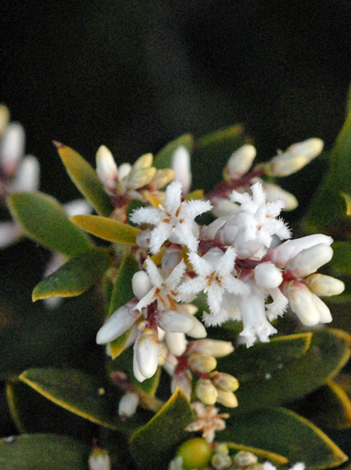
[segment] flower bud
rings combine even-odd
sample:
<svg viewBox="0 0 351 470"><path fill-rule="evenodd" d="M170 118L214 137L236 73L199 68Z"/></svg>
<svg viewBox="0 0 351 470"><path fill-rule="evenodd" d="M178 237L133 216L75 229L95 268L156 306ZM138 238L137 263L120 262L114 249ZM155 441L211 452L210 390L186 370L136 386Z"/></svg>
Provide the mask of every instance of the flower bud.
<svg viewBox="0 0 351 470"><path fill-rule="evenodd" d="M96 171L100 180L111 195L116 190L118 178L118 170L112 154L106 146L102 145L98 150L96 156Z"/></svg>
<svg viewBox="0 0 351 470"><path fill-rule="evenodd" d="M16 174L11 187L11 192L34 192L38 190L39 182L40 168L38 160L33 156L29 155L24 158L19 165L17 169Z"/></svg>
<svg viewBox="0 0 351 470"><path fill-rule="evenodd" d="M312 292L318 296L323 297L327 297L331 296L338 295L343 292L345 288L345 284L341 280L325 275L317 273L311 275L305 279L306 284Z"/></svg>
<svg viewBox="0 0 351 470"><path fill-rule="evenodd" d="M217 398L217 402L227 407L234 408L238 406L238 401L236 397L233 392L224 391L220 389L217 389L218 394Z"/></svg>
<svg viewBox="0 0 351 470"><path fill-rule="evenodd" d="M118 178L120 181L127 177L130 173L132 169L132 168L131 164L127 163L124 163L120 165L118 169Z"/></svg>
<svg viewBox="0 0 351 470"><path fill-rule="evenodd" d="M187 369L185 369L180 372L177 372L173 375L171 383L171 390L173 394L177 387L179 388L189 401L190 402L191 401L192 385L192 377L190 371Z"/></svg>
<svg viewBox="0 0 351 470"><path fill-rule="evenodd" d="M316 271L322 266L327 263L332 259L333 254L333 250L328 244L324 243L320 243L309 248L305 249L301 251L287 262L285 269L285 273L286 272L295 277L304 277Z"/></svg>
<svg viewBox="0 0 351 470"><path fill-rule="evenodd" d="M98 448L93 450L89 457L89 470L110 470L111 467L110 460L109 456L107 451L103 449Z"/></svg>
<svg viewBox="0 0 351 470"><path fill-rule="evenodd" d="M196 343L196 351L204 353L216 357L223 357L228 355L234 351L234 348L231 342L219 340L209 339L205 339Z"/></svg>
<svg viewBox="0 0 351 470"><path fill-rule="evenodd" d="M136 170L147 168L151 167L151 166L153 162L153 156L151 153L147 153L138 158L133 165L133 171Z"/></svg>
<svg viewBox="0 0 351 470"><path fill-rule="evenodd" d="M0 142L1 167L2 171L6 177L10 177L14 174L16 170L20 160L23 156L25 143L25 133L23 127L18 123L10 123L7 127L5 132Z"/></svg>
<svg viewBox="0 0 351 470"><path fill-rule="evenodd" d="M231 458L228 454L220 453L221 452L216 452L213 456L211 460L211 463L214 468L219 470L222 469L226 469L231 467L231 462L232 464Z"/></svg>
<svg viewBox="0 0 351 470"><path fill-rule="evenodd" d="M174 178L174 172L172 169L166 168L167 169L163 169L157 170L153 178L150 183L151 184L153 188L158 189L162 188L171 182Z"/></svg>
<svg viewBox="0 0 351 470"><path fill-rule="evenodd" d="M170 352L174 354L175 356L179 356L183 355L186 349L187 343L184 333L178 332L167 332L165 336L165 341Z"/></svg>
<svg viewBox="0 0 351 470"><path fill-rule="evenodd" d="M215 371L210 374L212 381L218 390L219 389L229 392L233 392L237 390L239 386L239 383L237 379L231 375L227 373L217 372L219 371Z"/></svg>
<svg viewBox="0 0 351 470"><path fill-rule="evenodd" d="M128 181L125 184L126 190L135 190L140 188L150 183L154 176L157 170L153 167L147 168L142 168L135 170L133 167L129 175Z"/></svg>
<svg viewBox="0 0 351 470"><path fill-rule="evenodd" d="M182 182L182 191L183 195L188 194L191 186L192 178L191 170L190 165L190 156L189 152L185 146L181 144L174 152L172 158L171 166L175 173L174 180Z"/></svg>
<svg viewBox="0 0 351 470"><path fill-rule="evenodd" d="M255 464L258 462L258 458L252 453L247 451L239 451L235 456L233 460L235 465L239 466L240 467L247 467L251 465Z"/></svg>
<svg viewBox="0 0 351 470"><path fill-rule="evenodd" d="M177 311L163 311L158 314L157 318L157 322L160 327L165 331L186 333L192 330L195 326L195 318L189 315L183 314Z"/></svg>
<svg viewBox="0 0 351 470"><path fill-rule="evenodd" d="M137 407L139 403L139 398L138 394L131 392L127 392L121 399L118 406L118 412L119 416L123 419L130 417L135 414Z"/></svg>
<svg viewBox="0 0 351 470"><path fill-rule="evenodd" d="M303 155L310 161L321 153L323 149L324 145L323 141L318 138L311 138L304 141L291 145L285 152L294 155Z"/></svg>
<svg viewBox="0 0 351 470"><path fill-rule="evenodd" d="M207 332L203 324L195 317L193 317L194 323L194 327L186 333L187 335L192 337L195 338L204 338L207 336Z"/></svg>
<svg viewBox="0 0 351 470"><path fill-rule="evenodd" d="M267 202L274 202L278 200L282 200L285 204L284 209L286 211L292 211L298 206L298 202L295 196L289 192L284 190L279 186L271 183L263 182L263 187L265 191L266 195Z"/></svg>
<svg viewBox="0 0 351 470"><path fill-rule="evenodd" d="M203 403L207 405L211 405L215 403L217 401L218 391L209 379L201 379L197 382L195 390L196 394L198 397Z"/></svg>
<svg viewBox="0 0 351 470"><path fill-rule="evenodd" d="M138 271L133 275L132 282L132 286L133 292L136 298L141 299L150 291L153 286L151 282L148 274L144 271Z"/></svg>
<svg viewBox="0 0 351 470"><path fill-rule="evenodd" d="M254 275L256 283L259 286L266 289L272 289L277 287L283 282L283 277L280 269L277 268L273 263L269 262L265 262L256 266L254 270Z"/></svg>
<svg viewBox="0 0 351 470"><path fill-rule="evenodd" d="M229 159L225 171L225 177L228 179L237 179L244 175L249 170L256 155L256 149L253 145L245 144L233 153Z"/></svg>
<svg viewBox="0 0 351 470"><path fill-rule="evenodd" d="M158 366L159 352L159 348L157 336L155 332L149 328L145 328L145 329L141 335L137 340L134 346L134 354L135 354L140 373L146 378L150 378L154 375L156 371Z"/></svg>
<svg viewBox="0 0 351 470"><path fill-rule="evenodd" d="M194 352L189 356L188 361L189 365L190 365L192 370L202 373L207 373L211 371L216 368L217 364L217 363L216 359L212 356L203 354L198 352Z"/></svg>
<svg viewBox="0 0 351 470"><path fill-rule="evenodd" d="M97 344L105 344L110 342L117 338L127 331L134 324L136 320L140 315L139 311L134 310L135 304L128 303L117 310L109 317L105 323L100 329L97 334L96 340Z"/></svg>

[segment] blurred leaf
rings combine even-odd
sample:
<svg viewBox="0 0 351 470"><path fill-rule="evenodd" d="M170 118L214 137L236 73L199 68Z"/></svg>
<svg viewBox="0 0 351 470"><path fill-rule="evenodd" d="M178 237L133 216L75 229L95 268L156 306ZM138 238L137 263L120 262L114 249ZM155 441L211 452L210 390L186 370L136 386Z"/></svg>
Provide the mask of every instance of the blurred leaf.
<svg viewBox="0 0 351 470"><path fill-rule="evenodd" d="M156 154L152 165L158 169L172 168L172 157L175 151L178 147L182 146L186 147L191 156L193 144L193 138L190 134L186 134L174 140L169 143L162 149Z"/></svg>
<svg viewBox="0 0 351 470"><path fill-rule="evenodd" d="M293 410L314 422L315 424L324 428L338 429L339 430L346 429L351 427L351 403L345 391L332 380L328 380L328 382L296 404L292 405Z"/></svg>
<svg viewBox="0 0 351 470"><path fill-rule="evenodd" d="M345 231L340 225L349 225L345 211L345 205L340 192L351 194L351 167L350 163L351 145L351 116L349 113L343 127L338 136L330 156L330 164L329 169L321 185L312 201L307 213L303 221L303 227L308 232L326 232L332 235Z"/></svg>
<svg viewBox="0 0 351 470"><path fill-rule="evenodd" d="M9 207L13 216L21 225L25 233L30 237L50 250L64 254L70 258L88 250L93 245L84 232L71 222L65 213L63 207L53 198L43 193L15 193L10 196L8 200Z"/></svg>
<svg viewBox="0 0 351 470"><path fill-rule="evenodd" d="M137 245L136 238L141 230L132 226L109 218L91 215L79 215L70 218L73 222L84 230L100 238L113 242L135 246Z"/></svg>
<svg viewBox="0 0 351 470"><path fill-rule="evenodd" d="M194 418L192 410L188 401L182 393L177 389L169 400L153 418L143 427L135 432L132 436L130 442L131 448L131 452L139 468L145 470L159 468L166 468L170 460L172 459L179 444L188 437L188 433L184 430L186 426L192 422Z"/></svg>
<svg viewBox="0 0 351 470"><path fill-rule="evenodd" d="M318 428L310 422L291 411L283 408L269 408L243 413L239 413L233 416L233 424L221 432L221 440L232 441L283 455L289 459L290 463L304 462L307 470L319 470L339 465L347 460L347 456Z"/></svg>
<svg viewBox="0 0 351 470"><path fill-rule="evenodd" d="M231 154L246 142L243 127L239 125L235 125L228 128L213 132L195 141L193 157L193 187L198 188L203 188L205 193L213 189L214 184L219 183L223 178L223 171Z"/></svg>
<svg viewBox="0 0 351 470"><path fill-rule="evenodd" d="M237 452L241 451L245 451L254 453L261 460L268 460L274 464L279 465L283 465L288 463L288 459L281 455L275 453L260 449L231 442L226 442L227 447Z"/></svg>
<svg viewBox="0 0 351 470"><path fill-rule="evenodd" d="M12 416L17 428L20 433L52 433L72 436L85 442L90 445L93 438L96 433L97 425L70 412L50 401L27 385L18 380L15 380L7 383L7 397Z"/></svg>
<svg viewBox="0 0 351 470"><path fill-rule="evenodd" d="M139 266L132 253L128 253L123 260L117 274L117 278L114 284L111 296L109 308L109 315L111 315L119 308L135 297L132 288L132 276L139 270ZM112 359L114 359L122 353L132 330L132 328L110 343L110 350Z"/></svg>
<svg viewBox="0 0 351 470"><path fill-rule="evenodd" d="M56 296L63 297L70 297L79 295L86 291L93 285L99 282L104 275L111 263L111 257L107 249L92 249L73 258L52 274L45 278L34 288L32 296L33 301Z"/></svg>
<svg viewBox="0 0 351 470"><path fill-rule="evenodd" d="M306 332L287 336L282 336L274 338L268 343L257 343L254 347L237 349L234 354L235 360L231 355L218 360L221 370L231 370L241 383L251 381L264 380L266 374L272 374L280 370L306 353L311 344L312 332Z"/></svg>
<svg viewBox="0 0 351 470"><path fill-rule="evenodd" d="M351 215L351 196L349 194L342 192L341 194L343 197L345 201L346 205L346 215L349 216Z"/></svg>
<svg viewBox="0 0 351 470"><path fill-rule="evenodd" d="M333 248L334 252L333 257L330 263L332 267L337 273L349 275L351 274L351 241L341 241L333 243Z"/></svg>
<svg viewBox="0 0 351 470"><path fill-rule="evenodd" d="M201 190L195 190L190 193L189 193L185 196L185 200L187 201L203 199L204 198L204 194L203 190L199 189Z"/></svg>
<svg viewBox="0 0 351 470"><path fill-rule="evenodd" d="M222 360L218 360L218 368L234 375L239 380L240 386L236 393L240 409L247 409L262 408L266 406L283 404L294 400L314 391L335 375L346 363L350 354L350 335L340 330L326 329L322 330L313 330L311 345L307 352L294 361L285 364L273 359L271 365L267 364L264 357L250 363L251 374L245 372L246 354L250 359L250 354L244 350L235 352L235 360L232 360L232 364L227 360L224 366ZM266 344L268 352L270 344L275 343L271 342ZM243 372L237 373L236 367Z"/></svg>
<svg viewBox="0 0 351 470"><path fill-rule="evenodd" d="M87 462L89 455L89 447L80 443L71 437L48 434L32 434L28 435L14 436L0 440L0 470L87 470Z"/></svg>
<svg viewBox="0 0 351 470"><path fill-rule="evenodd" d="M78 370L46 369L30 369L24 372L20 375L19 379L50 400L67 410L90 421L111 429L117 430L124 426L115 422L110 405L105 395L103 385L94 377L84 372Z"/></svg>
<svg viewBox="0 0 351 470"><path fill-rule="evenodd" d="M112 203L96 173L89 163L74 150L69 147L59 143L55 143L56 146L61 159L70 177L81 193L92 205L100 215L108 217L114 209Z"/></svg>

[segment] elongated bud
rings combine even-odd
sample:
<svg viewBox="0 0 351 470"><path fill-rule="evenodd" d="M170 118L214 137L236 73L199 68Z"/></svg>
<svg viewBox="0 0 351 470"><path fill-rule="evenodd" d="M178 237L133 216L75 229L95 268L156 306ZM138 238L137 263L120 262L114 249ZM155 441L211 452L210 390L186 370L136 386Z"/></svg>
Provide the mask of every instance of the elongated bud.
<svg viewBox="0 0 351 470"><path fill-rule="evenodd" d="M225 179L237 179L247 173L251 166L253 161L257 154L256 149L253 145L247 144L241 147L232 154L227 164L225 171Z"/></svg>
<svg viewBox="0 0 351 470"><path fill-rule="evenodd" d="M312 292L318 296L323 297L327 297L341 294L345 288L345 284L340 280L333 277L317 273L306 278L305 281L307 285Z"/></svg>
<svg viewBox="0 0 351 470"><path fill-rule="evenodd" d="M153 162L153 156L151 153L147 153L138 158L133 165L133 170L137 170L151 167L151 166Z"/></svg>
<svg viewBox="0 0 351 470"><path fill-rule="evenodd" d="M139 311L134 310L135 304L128 303L117 310L109 317L105 323L100 329L97 334L96 340L97 344L105 344L110 342L120 336L128 330L133 325L136 320L140 315Z"/></svg>
<svg viewBox="0 0 351 470"><path fill-rule="evenodd" d="M98 448L93 450L89 457L89 470L110 470L111 466L110 459L107 451L103 449Z"/></svg>
<svg viewBox="0 0 351 470"><path fill-rule="evenodd" d="M302 323L307 326L313 326L319 323L329 323L332 319L329 308L313 293L308 288L305 284L294 280L287 289L286 294L288 298L290 306L299 318Z"/></svg>
<svg viewBox="0 0 351 470"><path fill-rule="evenodd" d="M266 202L274 202L278 200L282 200L285 204L284 209L286 211L291 211L295 209L298 205L297 199L294 195L287 191L286 191L279 186L271 183L263 182L263 187L266 193Z"/></svg>
<svg viewBox="0 0 351 470"><path fill-rule="evenodd" d="M186 315L176 311L163 311L159 313L157 321L158 325L165 331L186 333L194 328L195 324L195 318L189 315Z"/></svg>
<svg viewBox="0 0 351 470"><path fill-rule="evenodd" d="M127 392L121 399L118 406L118 411L119 417L120 415L122 419L125 419L135 414L137 407L139 403L139 398L138 394L131 392Z"/></svg>
<svg viewBox="0 0 351 470"><path fill-rule="evenodd" d="M162 188L171 182L174 178L175 174L173 170L168 168L166 169L157 170L153 178L150 183L151 183L153 188L158 189Z"/></svg>
<svg viewBox="0 0 351 470"><path fill-rule="evenodd" d="M185 337L185 334L180 332L167 332L165 336L165 341L169 350L176 356L180 356L184 354L187 345L187 341Z"/></svg>
<svg viewBox="0 0 351 470"><path fill-rule="evenodd" d="M148 274L144 271L138 271L133 275L132 282L132 286L133 292L137 299L141 299L150 291L153 286L151 282Z"/></svg>
<svg viewBox="0 0 351 470"><path fill-rule="evenodd" d="M254 274L255 280L258 286L268 289L272 289L277 287L283 282L283 277L280 269L277 268L273 263L269 262L265 262L260 264L256 266L254 270Z"/></svg>
<svg viewBox="0 0 351 470"><path fill-rule="evenodd" d="M234 351L234 348L231 342L219 340L210 339L206 339L201 341L196 342L195 346L197 352L201 352L215 357L223 357L228 355Z"/></svg>
<svg viewBox="0 0 351 470"><path fill-rule="evenodd" d="M8 177L12 176L15 172L20 161L24 153L25 141L25 133L23 127L18 123L10 123L7 127L5 132L0 142L1 167L4 174Z"/></svg>
<svg viewBox="0 0 351 470"><path fill-rule="evenodd" d="M315 272L322 266L327 263L331 260L333 255L333 251L331 247L325 243L321 243L307 249L301 251L286 263L285 272L290 274L295 277L304 277Z"/></svg>
<svg viewBox="0 0 351 470"><path fill-rule="evenodd" d="M217 364L217 363L216 359L212 356L203 354L198 352L194 352L189 356L188 361L189 365L191 366L192 370L202 373L207 373L211 371L216 368Z"/></svg>
<svg viewBox="0 0 351 470"><path fill-rule="evenodd" d="M177 148L173 154L172 159L171 166L175 173L174 178L175 181L180 181L182 184L182 191L183 195L188 194L191 186L192 178L190 163L190 153L184 145L182 145Z"/></svg>
<svg viewBox="0 0 351 470"><path fill-rule="evenodd" d="M134 353L136 356L137 361L140 372L143 376L147 378L151 378L155 373L157 369L159 357L159 347L158 343L157 334L153 330L149 328L145 328L142 334L137 340L134 346Z"/></svg>
<svg viewBox="0 0 351 470"><path fill-rule="evenodd" d="M117 185L118 175L118 170L112 154L110 150L106 146L102 145L98 150L96 156L96 171L100 180L108 191L113 194L116 189Z"/></svg>
<svg viewBox="0 0 351 470"><path fill-rule="evenodd" d="M195 317L193 317L194 322L194 326L192 329L187 332L187 335L192 337L195 338L204 338L207 336L207 332L203 324Z"/></svg>
<svg viewBox="0 0 351 470"><path fill-rule="evenodd" d="M225 406L230 408L234 408L238 406L238 401L236 397L233 392L224 391L220 389L217 389L218 394L217 398L217 402L220 403Z"/></svg>
<svg viewBox="0 0 351 470"><path fill-rule="evenodd" d="M11 192L33 192L37 191L39 186L40 166L38 161L36 157L30 155L25 157L19 165L14 178L11 189Z"/></svg>
<svg viewBox="0 0 351 470"><path fill-rule="evenodd" d="M212 380L217 389L221 389L224 391L228 391L233 392L237 390L239 386L239 383L237 379L231 375L227 373L217 372L219 371L215 371L210 374L210 376Z"/></svg>
<svg viewBox="0 0 351 470"><path fill-rule="evenodd" d="M310 138L306 140L298 143L296 143L291 145L285 152L294 155L303 155L310 161L321 153L323 149L324 145L323 141L318 138Z"/></svg>
<svg viewBox="0 0 351 470"><path fill-rule="evenodd" d="M215 387L209 379L201 379L197 382L195 390L196 394L201 401L205 404L207 405L211 405L215 403L217 399L218 393L217 389Z"/></svg>
<svg viewBox="0 0 351 470"><path fill-rule="evenodd" d="M126 190L135 190L140 188L150 183L154 176L156 172L156 168L152 167L146 168L141 168L135 171L133 167L131 171L127 182L126 183Z"/></svg>

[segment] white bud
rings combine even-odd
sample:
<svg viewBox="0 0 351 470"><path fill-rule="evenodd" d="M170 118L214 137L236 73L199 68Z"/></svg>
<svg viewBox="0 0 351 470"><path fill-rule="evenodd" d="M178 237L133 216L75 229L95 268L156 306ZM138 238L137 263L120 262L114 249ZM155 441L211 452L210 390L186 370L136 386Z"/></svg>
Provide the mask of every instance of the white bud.
<svg viewBox="0 0 351 470"><path fill-rule="evenodd" d="M212 381L216 387L217 389L221 389L224 391L228 391L233 392L237 390L239 386L239 383L237 379L231 375L230 374L216 371L215 371L210 374Z"/></svg>
<svg viewBox="0 0 351 470"><path fill-rule="evenodd" d="M130 173L132 169L132 166L128 163L124 163L120 165L118 169L118 179L121 180L124 178L128 178L127 177Z"/></svg>
<svg viewBox="0 0 351 470"><path fill-rule="evenodd" d="M76 199L64 205L64 210L66 214L68 217L72 217L78 215L89 215L92 211L92 206L84 199Z"/></svg>
<svg viewBox="0 0 351 470"><path fill-rule="evenodd" d="M194 323L194 327L186 333L189 336L199 339L204 338L207 336L207 332L203 324L195 317L193 317Z"/></svg>
<svg viewBox="0 0 351 470"><path fill-rule="evenodd" d="M315 272L322 266L327 263L331 260L333 255L333 250L328 244L320 243L309 248L305 249L301 251L287 262L285 269L285 273L286 272L296 277L304 277Z"/></svg>
<svg viewBox="0 0 351 470"><path fill-rule="evenodd" d="M197 382L195 390L196 394L201 401L206 405L211 405L215 403L217 401L218 391L209 379L201 379Z"/></svg>
<svg viewBox="0 0 351 470"><path fill-rule="evenodd" d="M171 311L164 311L160 312L157 318L157 322L160 327L165 331L179 332L186 333L194 328L195 324L195 318L189 315L183 314L179 312L170 310Z"/></svg>
<svg viewBox="0 0 351 470"><path fill-rule="evenodd" d="M25 141L25 133L23 127L18 123L10 123L7 127L5 132L0 142L0 155L1 167L3 172L7 177L12 176L15 172L18 165L24 153Z"/></svg>
<svg viewBox="0 0 351 470"><path fill-rule="evenodd" d="M311 138L304 141L291 145L286 151L286 153L290 153L292 155L303 155L310 161L321 153L323 149L324 145L323 141L318 138Z"/></svg>
<svg viewBox="0 0 351 470"><path fill-rule="evenodd" d="M110 342L120 336L128 330L133 325L136 320L140 315L139 311L134 310L135 304L128 303L117 310L109 317L105 323L100 329L97 334L96 340L97 344L105 344Z"/></svg>
<svg viewBox="0 0 351 470"><path fill-rule="evenodd" d="M233 460L235 465L239 466L240 467L248 467L248 466L256 464L258 462L258 458L252 453L247 451L239 451L235 456Z"/></svg>
<svg viewBox="0 0 351 470"><path fill-rule="evenodd" d="M165 341L170 352L174 354L175 356L179 356L183 355L186 349L187 343L184 333L178 332L167 332L165 336Z"/></svg>
<svg viewBox="0 0 351 470"><path fill-rule="evenodd" d="M320 297L327 297L341 294L345 288L345 284L340 280L333 277L317 273L312 275L305 279L305 281L311 291Z"/></svg>
<svg viewBox="0 0 351 470"><path fill-rule="evenodd" d="M100 180L108 191L113 194L117 186L118 176L118 170L112 154L110 150L106 146L102 145L98 150L96 156L96 171Z"/></svg>
<svg viewBox="0 0 351 470"><path fill-rule="evenodd" d="M231 342L219 340L209 339L205 339L196 343L196 351L205 353L215 357L223 357L228 355L234 351L234 348Z"/></svg>
<svg viewBox="0 0 351 470"><path fill-rule="evenodd" d="M127 392L121 399L118 406L118 413L122 418L126 418L131 416L135 414L137 407L139 403L139 398L138 394L131 392Z"/></svg>
<svg viewBox="0 0 351 470"><path fill-rule="evenodd" d="M19 165L16 172L15 177L12 183L11 188L11 192L33 192L37 191L39 186L39 182L40 168L38 160L33 156L30 155L25 157Z"/></svg>
<svg viewBox="0 0 351 470"><path fill-rule="evenodd" d="M284 209L286 211L292 211L298 206L298 202L295 196L289 192L284 190L280 186L270 183L264 182L262 183L266 194L266 202L274 202L278 200L282 200L285 204Z"/></svg>
<svg viewBox="0 0 351 470"><path fill-rule="evenodd" d="M259 286L266 289L272 289L277 287L283 282L283 277L280 269L277 268L273 263L269 262L265 262L260 264L255 267L254 271L254 275L256 283Z"/></svg>
<svg viewBox="0 0 351 470"><path fill-rule="evenodd" d="M20 226L11 221L12 222L0 222L0 248L5 248L14 243L19 239L23 232Z"/></svg>
<svg viewBox="0 0 351 470"><path fill-rule="evenodd" d="M110 459L108 454L106 450L100 449L96 449L90 454L89 459L89 470L110 470L111 466Z"/></svg>
<svg viewBox="0 0 351 470"><path fill-rule="evenodd" d="M217 402L220 403L225 406L230 408L234 408L238 406L238 401L236 397L233 392L228 391L224 391L220 389L217 389L218 394L217 398Z"/></svg>
<svg viewBox="0 0 351 470"><path fill-rule="evenodd" d="M137 340L134 345L134 353L136 357L140 373L147 378L151 378L155 373L157 369L159 360L159 348L157 336L153 330L146 328L141 335Z"/></svg>
<svg viewBox="0 0 351 470"><path fill-rule="evenodd" d="M140 300L141 299L150 291L153 286L151 282L148 274L144 271L138 271L133 275L132 282L132 287L134 295Z"/></svg>
<svg viewBox="0 0 351 470"><path fill-rule="evenodd" d="M172 158L171 166L175 173L174 181L180 181L182 184L182 193L187 195L191 187L192 177L190 163L190 153L184 145L180 145L174 152Z"/></svg>
<svg viewBox="0 0 351 470"><path fill-rule="evenodd" d="M306 285L300 282L293 281L287 289L286 294L288 298L290 306L299 318L302 323L307 326L313 326L319 323L329 323L332 319L329 309L317 296L310 291Z"/></svg>
<svg viewBox="0 0 351 470"><path fill-rule="evenodd" d="M136 239L138 246L146 250L148 250L150 246L151 234L151 230L149 229L144 229L146 230L142 230L137 236L137 239Z"/></svg>
<svg viewBox="0 0 351 470"><path fill-rule="evenodd" d="M232 154L227 164L225 171L230 179L237 179L244 175L249 170L256 155L257 154L256 149L253 145L247 144L241 147Z"/></svg>
<svg viewBox="0 0 351 470"><path fill-rule="evenodd" d="M171 382L171 390L173 394L177 387L181 390L188 400L191 401L192 385L192 377L190 372L188 369L184 369L184 370L174 375Z"/></svg>

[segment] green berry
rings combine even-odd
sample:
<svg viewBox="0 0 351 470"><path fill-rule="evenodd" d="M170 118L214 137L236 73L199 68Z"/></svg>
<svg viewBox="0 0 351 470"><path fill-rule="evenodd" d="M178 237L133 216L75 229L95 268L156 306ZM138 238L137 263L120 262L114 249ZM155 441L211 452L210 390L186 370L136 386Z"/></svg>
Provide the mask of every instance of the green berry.
<svg viewBox="0 0 351 470"><path fill-rule="evenodd" d="M184 470L189 470L198 469L202 468L206 466L210 460L212 454L212 450L211 446L205 439L201 438L193 438L183 443L180 447L177 453L177 456L181 456L183 459L183 465Z"/></svg>

